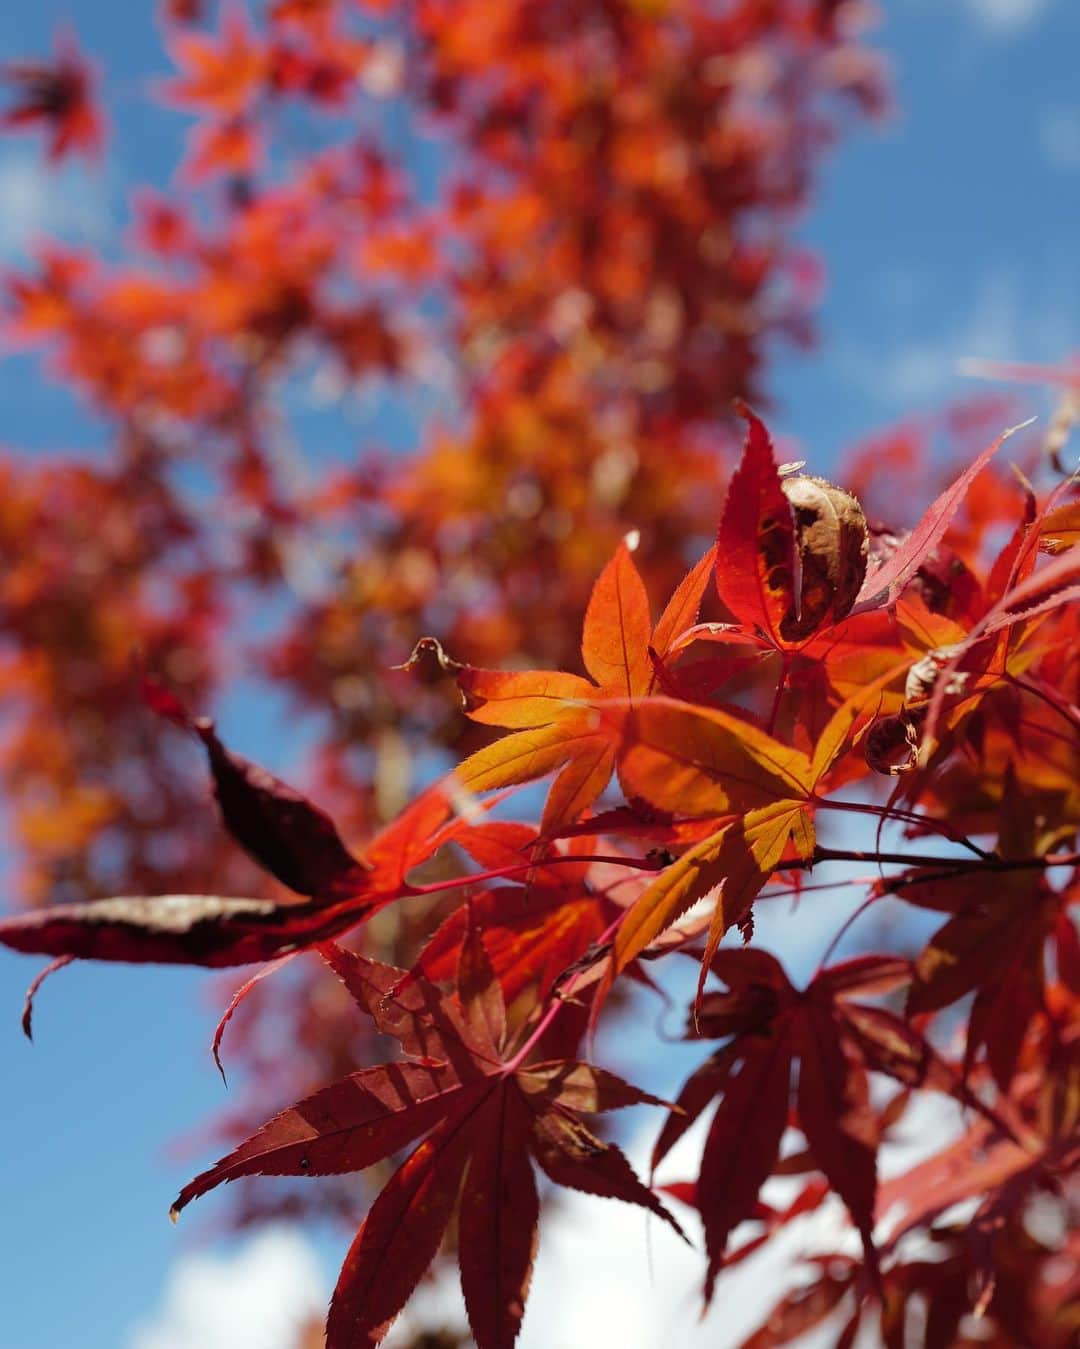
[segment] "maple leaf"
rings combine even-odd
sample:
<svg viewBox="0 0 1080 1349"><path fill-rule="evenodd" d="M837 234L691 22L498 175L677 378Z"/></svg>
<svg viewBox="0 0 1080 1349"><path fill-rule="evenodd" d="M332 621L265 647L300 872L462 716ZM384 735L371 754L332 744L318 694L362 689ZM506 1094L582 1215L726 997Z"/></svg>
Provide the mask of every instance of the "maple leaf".
<svg viewBox="0 0 1080 1349"><path fill-rule="evenodd" d="M181 107L227 119L235 118L245 113L259 92L268 70L266 51L252 30L244 12L238 5L226 6L221 19L221 31L215 36L179 28L170 29L165 35L165 45L174 63L183 73L163 87L163 95L167 100Z"/></svg>
<svg viewBox="0 0 1080 1349"><path fill-rule="evenodd" d="M941 662L941 670L931 698L923 734L928 739L935 733L948 689L954 675L965 670L980 645L987 645L986 639L998 635L1006 639L1016 625L1031 622L1049 613L1067 614L1080 596L1080 549L1069 548L1053 558L1046 566L1033 570L1005 589L1003 594L983 615L961 641L948 651L948 659ZM1011 645L1004 640L989 644L989 650L1000 663Z"/></svg>
<svg viewBox="0 0 1080 1349"><path fill-rule="evenodd" d="M885 607L894 602L943 537L971 485L1006 439L1031 423L1026 422L1004 431L976 457L926 511L919 523L882 564L869 569L855 602L854 614Z"/></svg>
<svg viewBox="0 0 1080 1349"><path fill-rule="evenodd" d="M951 1092L956 1080L925 1040L896 1014L851 1000L854 994L875 994L910 978L908 963L892 957L860 957L824 970L801 992L793 987L777 960L762 950L717 952L710 965L730 991L705 994L687 1038L733 1037L691 1076L676 1099L682 1113L670 1115L653 1150L652 1170L718 1094L721 1101L708 1132L696 1189L696 1203L702 1215L709 1259L705 1291L710 1300L732 1231L753 1213L760 1188L776 1168L791 1099L814 1163L846 1205L860 1234L872 1269L877 1269L873 1242L878 1124L869 1104L867 1070L882 1072L908 1086L934 1086ZM798 1064L798 1084L793 1094L792 1070Z"/></svg>
<svg viewBox="0 0 1080 1349"><path fill-rule="evenodd" d="M439 830L452 809L441 785L435 784L369 843L365 860L355 857L345 846L330 818L302 795L256 765L226 749L208 719L191 719L170 693L151 685L147 694L157 709L195 734L206 749L223 823L231 835L266 872L307 899L283 900L195 895L123 896L57 906L0 919L0 943L22 952L111 961L175 963L220 967L263 961L321 942L352 927L407 891L406 873L441 846Z"/></svg>
<svg viewBox="0 0 1080 1349"><path fill-rule="evenodd" d="M1039 533L1039 549L1052 555L1056 555L1080 544L1080 500L1074 500L1051 510L1045 514L1040 522Z"/></svg>
<svg viewBox="0 0 1080 1349"><path fill-rule="evenodd" d="M702 5L561 6L276 0L251 20L226 3L217 32L168 34L179 72L171 95L198 118L179 185L183 206L144 219L148 266L47 248L33 277L11 277L9 340L49 344L61 375L119 434L100 492L72 476L1 474L4 735L0 755L35 898L149 886L164 856L214 866L184 780L125 711L127 650L138 639L202 700L236 587L289 594L291 619L265 666L328 728L319 762L353 808L349 831L221 744L211 724L175 717L206 749L227 830L290 897L115 899L8 921L10 944L113 958L229 962L270 958L253 979L403 895L469 894L420 951L417 976L459 980L448 1000L398 970L374 1008L413 1048L401 1062L299 1103L282 1127L280 1165L362 1163L366 1122L344 1140L332 1120L371 1111L383 1143L417 1148L372 1212L337 1313L344 1342L369 1339L428 1261L456 1204L468 1306L480 1344L513 1340L532 1258L537 1210L534 1168L607 1171L576 1113L619 1093L573 1061L585 1016L603 1004L603 970L645 979L649 959L705 938L705 962L772 872L815 860L814 814L827 790L865 782L872 718L896 717L902 755L928 753L885 806L864 794L856 807L919 832L991 833L1001 815L1041 817L1034 843L1005 828L966 879L911 890L948 919L909 970L917 1017L972 995L967 1069L1024 1141L995 1126L908 1183L909 1230L930 1236L933 1256L885 1267L879 1338L891 1346L925 1325L927 1343L952 1344L973 1287L984 1331L1007 1343L1072 1344L1076 1241L1044 1253L1020 1203L1065 1190L1076 1166L1075 1024L1080 960L1069 889L1010 879L999 862L1046 857L1075 831L1076 512L1063 483L1040 512L1026 485L1022 513L982 453L904 538L878 532L869 580L859 502L827 483L778 470L763 425L752 419L717 537L652 629L646 591L676 582L686 545L712 528L717 458L700 431L752 388L771 331L803 322L816 268L789 248L746 246L772 212L803 200L827 90L867 95L866 62L837 3ZM799 1175L818 1164L865 1200L867 1159L887 1111L868 1113L860 1078L879 1068L906 1086L938 1082L981 1113L892 1014L852 1000L899 976L887 960L795 993L747 956L760 988L709 1009L711 1032L735 1035L695 1090L747 1102L700 1188L714 1237L743 1202L758 1228L724 1263L744 1257L834 1187L812 1179L783 1214L750 1194L790 1107L818 1122L818 1143L775 1164L772 1174ZM275 387L303 352L343 379L417 373L445 321L444 290L470 367L464 414L408 463L369 465L299 493L280 462ZM436 623L477 661L474 719L512 732L469 763L492 785L558 775L540 827L454 820L443 788L424 794L360 855L345 845L405 790L402 760L428 742L446 748L460 731L444 692L382 674L383 655ZM55 60L7 67L8 124L42 130L54 155L91 147L96 109L58 47ZM351 116L357 92L434 115L475 174L421 204L379 118ZM752 1344L798 1335L866 1288L863 1262L830 1252ZM350 1061L356 1040L310 991L302 965L287 988L301 1051L282 1060L307 1095L311 1062ZM889 511L937 468L913 459L904 429L867 461L858 496ZM364 940L411 953L434 921L416 901ZM1046 373L1066 394L1042 449L1056 465L1077 408L1075 363ZM409 870L446 843L484 870L410 886ZM504 1027L536 1026L544 999L560 1016L531 1051L564 1062L523 1067ZM348 558L314 594L298 581L312 544ZM948 431L982 450L989 413L952 412ZM193 510L179 462L209 477L219 510ZM581 641L585 678L516 667L573 667L588 584L603 565ZM734 623L697 624L710 575ZM641 523L648 547L607 559L625 520ZM753 81L753 133L737 90L763 63L786 78ZM589 818L614 769L628 802ZM979 1204L971 1223L944 1225L948 1195ZM767 736L755 715L782 665ZM163 4L175 22L199 20L208 5ZM845 1346L860 1328L861 1307L834 1331ZM740 706L711 710L729 680ZM563 837L606 860L569 857ZM982 1161L983 1194L964 1189Z"/></svg>
<svg viewBox="0 0 1080 1349"><path fill-rule="evenodd" d="M617 933L614 952L614 974L621 971L665 928L696 901L722 884L723 888L708 935L707 952L710 957L728 927L741 920L793 837L798 856L808 860L813 850L813 829L809 811L816 768L807 755L773 739L748 721L717 709L695 707L657 696L639 706L606 708L605 715L618 721L622 742L617 771L626 796L641 798L658 807L704 817L738 816L718 821L718 829L688 849L637 899Z"/></svg>
<svg viewBox="0 0 1080 1349"><path fill-rule="evenodd" d="M581 816L607 786L614 768L617 743L610 724L597 717L597 703L612 699L634 701L648 697L657 677L653 659L660 661L697 612L708 577L708 564L699 563L675 592L656 628L652 627L647 592L632 558L633 535L621 544L595 584L585 615L581 646L582 661L592 681L569 673L540 671L500 672L465 666L456 672L470 718L482 724L507 728L515 732L472 754L456 770L457 779L473 791L527 782L558 769L542 814L541 833L548 836Z"/></svg>
<svg viewBox="0 0 1080 1349"><path fill-rule="evenodd" d="M416 959L414 969L433 981L451 978L471 921L483 928L485 946L506 1000L511 1003L528 988L534 988L536 998L545 999L558 979L602 937L622 911L618 902L588 880L590 862L546 866L536 830L506 821L477 824L452 836L453 840L486 868L529 864L526 886L510 885L483 890L452 912L433 934Z"/></svg>
<svg viewBox="0 0 1080 1349"><path fill-rule="evenodd" d="M741 1341L737 1349L771 1349L778 1343L788 1343L805 1335L830 1317L857 1283L859 1274L858 1262L841 1253L811 1256L806 1263L817 1277L786 1294L772 1307L766 1321L758 1330ZM834 1342L837 1349L850 1349L852 1338L852 1325L847 1322ZM856 1310L855 1321L857 1326L858 1314Z"/></svg>
<svg viewBox="0 0 1080 1349"><path fill-rule="evenodd" d="M713 891L719 891L707 938L702 978L713 953L727 930L745 919L753 900L784 855L790 839L796 836L799 855L808 860L813 850L813 830L806 815L804 801L781 800L748 812L684 852L635 902L617 931L613 954L613 974L620 973L695 902Z"/></svg>
<svg viewBox="0 0 1080 1349"><path fill-rule="evenodd" d="M15 94L15 102L0 114L0 127L11 129L41 125L48 138L49 160L58 161L74 151L94 156L100 153L104 139L104 121L95 101L93 69L80 53L73 34L63 29L54 38L54 58L51 63L23 61L8 63L0 68L0 83L6 84Z"/></svg>
<svg viewBox="0 0 1080 1349"><path fill-rule="evenodd" d="M577 1061L526 1062L528 1041L516 1049L509 1041L502 991L492 970L479 927L471 923L459 955L455 993L442 994L427 979L327 944L319 949L378 1030L398 1039L407 1059L352 1074L281 1113L182 1190L171 1213L222 1183L251 1175L325 1175L365 1169L425 1136L375 1199L344 1261L327 1321L327 1349L348 1349L379 1343L434 1258L460 1194L459 1263L469 1321L479 1349L508 1349L517 1336L524 1310L535 1250L539 1208L533 1162L557 1184L642 1206L681 1231L653 1193L639 1181L619 1148L594 1136L579 1116L658 1100L603 1070Z"/></svg>
<svg viewBox="0 0 1080 1349"><path fill-rule="evenodd" d="M975 996L968 1017L964 1063L967 1074L983 1046L994 1078L1001 1090L1007 1093L1015 1073L1025 1035L1034 1017L1044 1008L1045 947L1063 909L1062 896L1049 888L1044 879L1020 871L1003 873L989 889L983 877L964 875L919 881L917 875L897 890L906 903L954 914L933 936L915 960L907 1005L909 1015L938 1011L972 992Z"/></svg>

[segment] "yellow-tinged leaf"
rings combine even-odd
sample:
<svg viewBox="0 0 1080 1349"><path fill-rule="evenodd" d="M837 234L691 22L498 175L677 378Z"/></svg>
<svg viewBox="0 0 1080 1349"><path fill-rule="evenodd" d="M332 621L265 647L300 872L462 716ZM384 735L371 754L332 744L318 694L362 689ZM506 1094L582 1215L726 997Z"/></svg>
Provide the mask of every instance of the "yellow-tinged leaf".
<svg viewBox="0 0 1080 1349"><path fill-rule="evenodd" d="M1039 546L1041 550L1052 555L1056 555L1080 543L1080 501L1072 501L1058 507L1047 514L1042 520L1039 527Z"/></svg>
<svg viewBox="0 0 1080 1349"><path fill-rule="evenodd" d="M730 927L744 917L750 905L781 859L789 838L793 838L799 857L806 861L812 856L815 843L814 824L801 802L783 801L753 812L742 819L738 828L732 826L726 844L731 857L707 936L699 994L708 968L724 935Z"/></svg>
<svg viewBox="0 0 1080 1349"><path fill-rule="evenodd" d="M785 799L756 809L700 842L669 866L631 907L616 936L613 956L615 974L620 973L665 929L678 919L691 905L717 887L723 886L709 933L722 933L742 916L782 856L788 837L794 833L799 841L800 856L808 856L813 847L813 831L802 800Z"/></svg>
<svg viewBox="0 0 1080 1349"><path fill-rule="evenodd" d="M793 821L791 828L791 841L797 855L801 860L810 863L813 857L816 844L816 832L812 815L807 810L801 810Z"/></svg>
<svg viewBox="0 0 1080 1349"><path fill-rule="evenodd" d="M724 846L732 824L701 841L665 869L632 906L619 928L613 952L614 972L619 973L647 947L662 931L673 923L696 901L721 884L727 871Z"/></svg>
<svg viewBox="0 0 1080 1349"><path fill-rule="evenodd" d="M592 736L592 743L576 741L573 756L555 779L546 801L541 822L541 835L547 836L578 819L583 812L595 802L610 780L614 764L614 750L609 740L602 736Z"/></svg>
<svg viewBox="0 0 1080 1349"><path fill-rule="evenodd" d="M910 663L906 659L855 690L837 709L823 729L814 748L812 767L812 779L815 787L846 747L853 735L878 714L886 687L896 680L901 680Z"/></svg>
<svg viewBox="0 0 1080 1349"><path fill-rule="evenodd" d="M595 741L597 728L589 712L585 711L572 723L566 718L553 725L512 733L470 755L456 770L456 777L461 784L474 791L521 784L543 776L564 764L578 752L584 741Z"/></svg>
<svg viewBox="0 0 1080 1349"><path fill-rule="evenodd" d="M614 702L596 706L600 717L610 723L618 718L624 748L618 763L619 778L627 795L641 797L658 807L689 815L706 815L753 809L776 800L807 797L812 781L810 758L801 751L778 742L749 722L719 710L692 706L669 698L655 697L636 707Z"/></svg>
<svg viewBox="0 0 1080 1349"><path fill-rule="evenodd" d="M916 592L909 592L898 601L895 608L895 616L900 635L911 651L921 653L963 641L967 631L962 624L946 615L932 611Z"/></svg>
<svg viewBox="0 0 1080 1349"><path fill-rule="evenodd" d="M484 724L514 729L534 728L550 724L581 703L595 699L596 689L590 682L578 676L558 671L514 671L504 672L467 667L456 676L467 703L466 711L471 720Z"/></svg>

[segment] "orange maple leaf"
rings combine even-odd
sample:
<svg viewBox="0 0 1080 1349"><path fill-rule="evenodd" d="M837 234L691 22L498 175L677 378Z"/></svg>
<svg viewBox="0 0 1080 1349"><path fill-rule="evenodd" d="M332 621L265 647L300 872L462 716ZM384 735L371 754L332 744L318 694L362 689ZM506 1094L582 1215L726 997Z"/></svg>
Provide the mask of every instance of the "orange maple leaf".
<svg viewBox="0 0 1080 1349"><path fill-rule="evenodd" d="M218 36L173 29L165 36L165 46L182 75L164 86L162 93L167 102L189 110L224 118L234 118L248 110L258 94L268 68L267 50L256 39L245 11L231 6L223 15Z"/></svg>
<svg viewBox="0 0 1080 1349"><path fill-rule="evenodd" d="M650 693L656 676L651 652L661 657L685 626L693 622L712 567L711 553L701 560L676 591L654 631L646 589L631 555L636 538L628 536L598 578L585 615L581 648L583 663L591 679L559 671L503 672L466 667L457 674L470 718L483 724L504 727L515 732L469 756L456 772L463 785L476 791L528 782L559 768L541 819L541 833L548 835L576 819L596 800L610 780L621 735L619 719L604 721L596 706L607 700L622 700L630 706Z"/></svg>

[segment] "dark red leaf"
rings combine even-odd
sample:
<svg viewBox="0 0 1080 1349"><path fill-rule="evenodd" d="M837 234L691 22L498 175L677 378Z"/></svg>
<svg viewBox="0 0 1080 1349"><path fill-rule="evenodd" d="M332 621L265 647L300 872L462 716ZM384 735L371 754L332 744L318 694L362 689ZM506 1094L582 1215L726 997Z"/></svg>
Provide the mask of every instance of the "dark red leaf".
<svg viewBox="0 0 1080 1349"><path fill-rule="evenodd" d="M705 1288L706 1301L711 1299L717 1273L721 1267L731 1232L751 1214L761 1187L772 1171L787 1123L792 1054L791 1040L785 1033L765 1041L743 1046L743 1063L736 1077L726 1079L723 1097L711 1125L703 1153L697 1193L705 1231L708 1260Z"/></svg>
<svg viewBox="0 0 1080 1349"><path fill-rule="evenodd" d="M680 1226L659 1201L654 1193L638 1179L625 1156L617 1146L600 1140L580 1121L559 1107L536 1118L533 1131L533 1149L542 1168L556 1184L601 1197L618 1199L645 1208L668 1223L679 1235L685 1237Z"/></svg>
<svg viewBox="0 0 1080 1349"><path fill-rule="evenodd" d="M174 1219L187 1204L221 1184L249 1175L332 1175L362 1170L412 1142L456 1109L475 1104L484 1085L473 1082L462 1088L448 1070L405 1062L369 1068L341 1079L275 1116L247 1140L183 1188L171 1210Z"/></svg>
<svg viewBox="0 0 1080 1349"><path fill-rule="evenodd" d="M327 1324L326 1349L356 1349L378 1345L436 1255L458 1195L471 1146L473 1115L464 1109L445 1120L399 1168L374 1203L347 1254L332 1298Z"/></svg>
<svg viewBox="0 0 1080 1349"><path fill-rule="evenodd" d="M465 939L462 944L457 967L457 990L464 1021L475 1041L484 1046L493 1058L497 1057L503 1046L506 1035L506 1011L502 992L485 949L482 931L476 923L471 906L467 905L467 922Z"/></svg>
<svg viewBox="0 0 1080 1349"><path fill-rule="evenodd" d="M228 1084L220 1055L220 1048L225 1030L241 1003L259 983L293 959L299 952L292 952L264 966L242 984L232 996L226 1009L217 1023L211 1045L212 1056L224 1083Z"/></svg>
<svg viewBox="0 0 1080 1349"><path fill-rule="evenodd" d="M470 1126L472 1153L460 1210L458 1246L462 1286L470 1324L477 1343L483 1349L507 1349L517 1338L528 1292L537 1241L539 1203L528 1146L532 1116L515 1087L507 1082L492 1093Z"/></svg>
<svg viewBox="0 0 1080 1349"><path fill-rule="evenodd" d="M75 957L70 955L61 955L48 964L34 977L26 993L21 1021L23 1031L27 1039L32 1041L32 1022L34 1003L36 995L47 978L73 961Z"/></svg>
<svg viewBox="0 0 1080 1349"><path fill-rule="evenodd" d="M222 967L267 960L300 944L316 919L326 926L326 915L315 915L306 904L281 904L268 900L197 895L170 895L149 897L117 897L80 904L67 904L0 919L0 943L27 953L135 963L151 962Z"/></svg>
<svg viewBox="0 0 1080 1349"><path fill-rule="evenodd" d="M320 947L320 953L342 980L362 1010L371 1017L379 1031L397 1039L407 1054L426 1061L445 1061L453 1072L463 1077L476 1076L482 1066L493 1067L491 1049L475 1038L457 1006L423 977L354 953L332 943Z"/></svg>
<svg viewBox="0 0 1080 1349"><path fill-rule="evenodd" d="M745 408L739 408L749 424L742 459L729 484L718 532L715 577L719 597L739 622L766 635L775 646L783 645L780 625L794 603L795 536L791 507L781 486L768 433L763 423Z"/></svg>
<svg viewBox="0 0 1080 1349"><path fill-rule="evenodd" d="M143 697L154 710L193 734L204 744L214 781L215 793L226 828L251 857L277 880L300 894L321 899L341 898L367 886L369 866L359 861L347 850L329 816L302 795L254 763L225 749L210 719L192 717L173 693L145 675L142 680Z"/></svg>
<svg viewBox="0 0 1080 1349"><path fill-rule="evenodd" d="M368 883L368 868L348 852L330 818L301 794L251 762L226 750L210 726L196 724L196 729L207 750L215 783L215 792L227 830L254 860L284 885L301 894L325 901L360 892Z"/></svg>
<svg viewBox="0 0 1080 1349"><path fill-rule="evenodd" d="M706 1060L687 1080L676 1099L677 1110L670 1113L653 1148L650 1167L652 1174L674 1145L699 1117L714 1098L725 1090L733 1069L739 1061L740 1048L736 1043L723 1048Z"/></svg>
<svg viewBox="0 0 1080 1349"><path fill-rule="evenodd" d="M873 1245L873 1218L876 1195L877 1123L869 1104L865 1073L861 1066L849 1061L839 1040L837 1023L825 1008L808 999L797 1022L800 1063L798 1094L799 1121L816 1162L847 1207L862 1238L869 1263L876 1269L876 1256Z"/></svg>
<svg viewBox="0 0 1080 1349"><path fill-rule="evenodd" d="M626 1108L638 1104L653 1104L670 1108L669 1103L626 1082L613 1074L591 1064L561 1061L533 1064L515 1074L518 1086L529 1098L540 1097L576 1112L599 1113Z"/></svg>

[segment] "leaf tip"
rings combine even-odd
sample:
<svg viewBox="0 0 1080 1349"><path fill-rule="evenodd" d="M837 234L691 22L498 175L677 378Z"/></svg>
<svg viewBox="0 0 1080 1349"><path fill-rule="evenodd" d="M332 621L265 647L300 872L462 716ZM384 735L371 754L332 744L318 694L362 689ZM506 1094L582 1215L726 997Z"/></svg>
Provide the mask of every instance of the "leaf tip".
<svg viewBox="0 0 1080 1349"><path fill-rule="evenodd" d="M228 1091L228 1083L227 1078L220 1056L217 1044L213 1046L212 1052L215 1065L225 1087Z"/></svg>
<svg viewBox="0 0 1080 1349"><path fill-rule="evenodd" d="M51 962L37 974L31 983L26 994L21 1019L21 1027L28 1041L33 1043L32 1022L35 997L45 980L60 969L71 963L76 958L69 953L58 957Z"/></svg>

